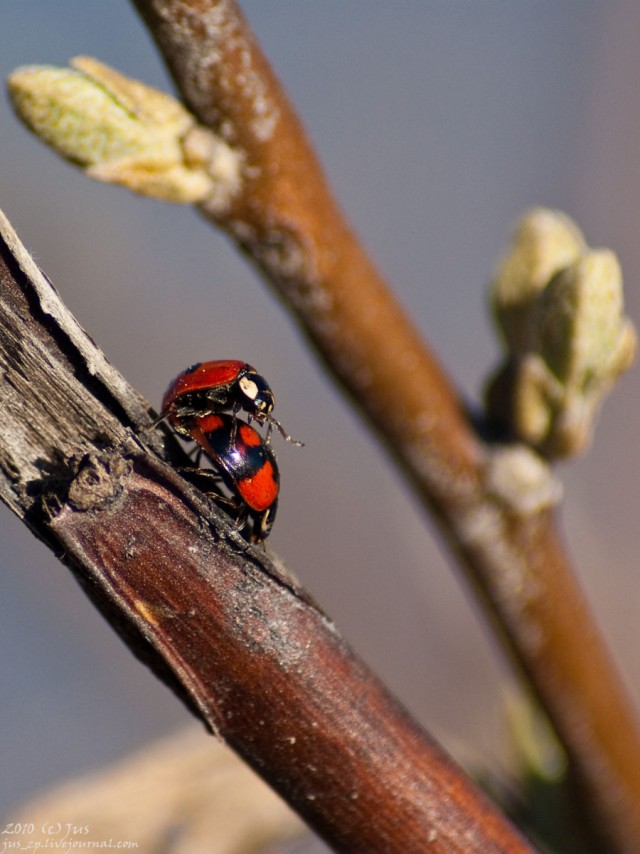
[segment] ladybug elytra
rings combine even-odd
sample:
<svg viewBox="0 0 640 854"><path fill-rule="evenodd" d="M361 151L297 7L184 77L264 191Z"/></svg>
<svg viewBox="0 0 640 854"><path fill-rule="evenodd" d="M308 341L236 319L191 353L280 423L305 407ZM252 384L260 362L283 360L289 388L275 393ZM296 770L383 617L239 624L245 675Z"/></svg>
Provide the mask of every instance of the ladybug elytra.
<svg viewBox="0 0 640 854"><path fill-rule="evenodd" d="M276 514L280 480L278 466L272 449L254 428L247 423L228 414L223 413L194 417L189 436L214 464L216 472L236 499L235 506L238 518L251 541L261 542L269 535Z"/></svg>

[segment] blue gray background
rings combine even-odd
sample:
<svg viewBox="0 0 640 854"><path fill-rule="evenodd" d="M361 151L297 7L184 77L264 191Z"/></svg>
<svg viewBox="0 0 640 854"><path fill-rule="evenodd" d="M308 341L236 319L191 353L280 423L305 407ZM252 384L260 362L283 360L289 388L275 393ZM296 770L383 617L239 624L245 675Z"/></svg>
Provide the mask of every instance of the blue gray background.
<svg viewBox="0 0 640 854"><path fill-rule="evenodd" d="M537 2L422 0L418 2L252 2L242 5L307 125L341 204L393 287L464 393L473 400L498 355L486 309L486 284L517 216L534 203L558 207L576 217L590 241L618 251L626 275L628 313L640 318L640 53L637 49L640 7L632 2ZM117 366L157 406L169 379L195 360L228 357L246 358L268 377L278 395L278 414L290 432L306 441L303 451L277 444L284 489L272 542L343 630L411 711L461 760L499 765L505 758L504 690L512 683L505 661L436 534L360 422L315 362L279 305L229 244L190 209L168 206L90 182L50 153L18 124L5 99L0 99L0 204L77 317ZM0 695L2 699L0 813L10 817L12 803L64 776L97 766L188 721L187 711L130 654L81 593L67 571L0 506ZM566 484L563 524L583 583L636 699L640 675L640 577L637 571L639 456L637 452L639 373L633 371L607 404L591 454L561 471ZM0 73L31 62L63 64L76 54L90 54L160 88L170 85L150 40L128 2L1 0Z"/></svg>

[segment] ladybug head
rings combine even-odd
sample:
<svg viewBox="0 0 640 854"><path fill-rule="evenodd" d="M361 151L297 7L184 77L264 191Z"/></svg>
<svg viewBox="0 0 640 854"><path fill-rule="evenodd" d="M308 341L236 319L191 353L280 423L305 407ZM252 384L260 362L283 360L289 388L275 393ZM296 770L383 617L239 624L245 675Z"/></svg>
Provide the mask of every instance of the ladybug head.
<svg viewBox="0 0 640 854"><path fill-rule="evenodd" d="M238 387L239 391L246 401L245 407L257 421L261 423L268 419L274 407L275 401L273 393L270 387L264 378L256 372L251 372L247 371L238 378Z"/></svg>
<svg viewBox="0 0 640 854"><path fill-rule="evenodd" d="M246 365L244 371L239 374L237 385L240 394L244 399L244 408L249 414L249 421L254 419L259 423L268 425L266 440L269 444L271 432L274 426L286 441L296 446L302 446L302 443L292 438L286 431L281 424L272 414L275 403L275 399L272 391L266 380L249 365ZM262 524L267 524L266 519Z"/></svg>

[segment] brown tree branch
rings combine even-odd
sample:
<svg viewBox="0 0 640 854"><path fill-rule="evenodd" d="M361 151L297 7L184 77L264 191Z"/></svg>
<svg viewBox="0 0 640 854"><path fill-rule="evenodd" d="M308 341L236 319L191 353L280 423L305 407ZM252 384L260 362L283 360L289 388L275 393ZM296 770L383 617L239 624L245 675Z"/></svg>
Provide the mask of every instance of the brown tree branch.
<svg viewBox="0 0 640 854"><path fill-rule="evenodd" d="M397 851L494 851L526 852L531 849L399 705L344 642L333 625L262 548L249 546L221 512L141 442L140 431L161 454L171 451L150 428L150 410L85 335L21 245L5 218L0 215L0 364L4 380L0 387L0 458L2 499L69 565L89 595L136 654L175 690L191 710L265 778L336 850Z"/></svg>
<svg viewBox="0 0 640 854"><path fill-rule="evenodd" d="M362 411L427 506L431 508L480 595L507 646L545 708L566 749L574 772L588 795L585 817L594 806L597 822L620 850L640 850L640 738L636 718L556 534L554 519L547 510L526 517L500 501L487 490L485 464L488 449L477 439L445 375L394 299L338 210L303 130L238 7L232 0L133 0L158 45L188 106L202 122L219 133L245 158L241 190L226 207L202 205L204 213L231 235L276 289L336 380Z"/></svg>

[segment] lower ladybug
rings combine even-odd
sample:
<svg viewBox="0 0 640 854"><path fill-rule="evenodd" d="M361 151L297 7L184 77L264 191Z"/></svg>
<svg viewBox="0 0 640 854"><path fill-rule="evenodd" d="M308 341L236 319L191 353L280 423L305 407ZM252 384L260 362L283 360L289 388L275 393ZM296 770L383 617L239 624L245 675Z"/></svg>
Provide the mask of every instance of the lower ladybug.
<svg viewBox="0 0 640 854"><path fill-rule="evenodd" d="M235 497L234 506L238 510L237 517L248 540L252 542L262 542L269 534L275 518L278 499L280 478L275 456L271 448L257 431L245 421L224 413L192 417L188 427L183 422L183 435L187 435L212 462L216 472Z"/></svg>
<svg viewBox="0 0 640 854"><path fill-rule="evenodd" d="M275 402L273 393L267 381L251 365L239 360L214 360L195 364L177 376L165 393L162 404L162 416L167 418L176 431L185 436L190 435L190 427L193 417L229 412L234 415L241 410L248 412L248 420L268 425L266 440L268 444L272 428L276 427L286 441L298 445L303 444L292 439L272 414Z"/></svg>

